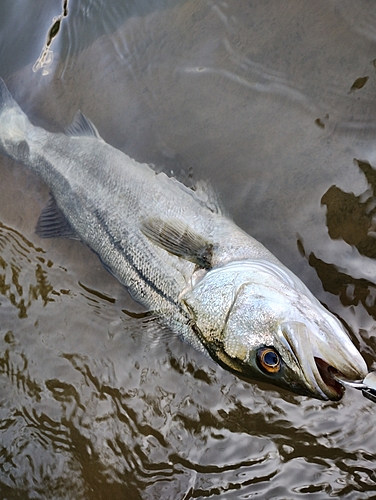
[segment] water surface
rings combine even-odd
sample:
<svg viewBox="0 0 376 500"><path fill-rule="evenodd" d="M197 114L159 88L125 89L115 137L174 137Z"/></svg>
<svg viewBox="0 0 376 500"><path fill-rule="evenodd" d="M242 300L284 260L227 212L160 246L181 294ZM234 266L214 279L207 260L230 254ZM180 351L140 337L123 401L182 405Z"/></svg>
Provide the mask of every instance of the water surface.
<svg viewBox="0 0 376 500"><path fill-rule="evenodd" d="M369 1L256 1L154 0L107 2L102 0L36 1L31 5L5 0L0 9L0 65L2 77L33 122L54 131L62 131L79 107L95 124L105 140L140 161L148 162L192 186L199 179L209 180L219 194L228 213L300 277L327 307L344 321L371 368L375 366L376 269L375 258L376 7ZM33 233L37 218L48 197L48 189L32 173L4 158L0 158L0 496L5 499L90 499L299 498L308 493L314 498L371 498L376 492L376 440L373 423L376 406L354 390L348 390L340 403L321 402L263 385L244 382L193 350L156 323L101 266L96 257L77 241L41 240Z"/></svg>

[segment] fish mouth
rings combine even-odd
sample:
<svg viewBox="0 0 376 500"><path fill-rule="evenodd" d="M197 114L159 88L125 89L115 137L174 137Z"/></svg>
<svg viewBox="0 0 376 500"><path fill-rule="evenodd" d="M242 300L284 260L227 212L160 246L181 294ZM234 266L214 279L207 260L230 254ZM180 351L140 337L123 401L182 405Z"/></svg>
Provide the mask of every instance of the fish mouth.
<svg viewBox="0 0 376 500"><path fill-rule="evenodd" d="M330 394L330 400L339 400L343 397L345 390L345 385L339 381L343 378L347 378L343 374L322 359L317 357L314 357L315 362L320 376L327 389Z"/></svg>
<svg viewBox="0 0 376 500"><path fill-rule="evenodd" d="M340 330L332 330L332 334L324 339L317 335L302 322L285 322L282 331L284 339L288 345L305 380L306 387L311 395L319 399L337 401L343 397L346 385L359 386L358 380L365 377L368 372L365 361L350 340L345 332ZM335 340L335 336L340 337Z"/></svg>

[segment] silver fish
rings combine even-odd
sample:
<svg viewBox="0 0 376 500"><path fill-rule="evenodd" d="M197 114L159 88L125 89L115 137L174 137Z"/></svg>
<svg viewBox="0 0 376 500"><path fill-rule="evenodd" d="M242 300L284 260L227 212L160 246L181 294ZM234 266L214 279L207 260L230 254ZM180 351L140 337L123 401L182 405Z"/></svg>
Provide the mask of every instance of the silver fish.
<svg viewBox="0 0 376 500"><path fill-rule="evenodd" d="M66 237L79 239L97 253L104 266L129 290L133 298L158 314L166 325L201 352L208 354L223 367L250 379L264 381L298 393L322 399L339 400L345 391L339 379L362 380L367 374L367 366L338 319L324 308L301 281L262 245L235 225L223 212L211 190L201 185L193 190L162 173L157 174L148 165L139 163L103 141L94 125L79 111L65 133L51 133L32 124L12 97L1 79L0 86L0 152L29 167L43 179L51 190L51 200L40 215L36 230L41 237Z"/></svg>

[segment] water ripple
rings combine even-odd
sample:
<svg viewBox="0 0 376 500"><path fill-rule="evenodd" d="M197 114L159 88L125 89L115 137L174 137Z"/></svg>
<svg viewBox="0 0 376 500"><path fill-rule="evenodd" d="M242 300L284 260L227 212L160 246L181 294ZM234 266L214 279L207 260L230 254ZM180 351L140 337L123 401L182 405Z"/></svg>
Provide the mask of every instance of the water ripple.
<svg viewBox="0 0 376 500"><path fill-rule="evenodd" d="M54 300L52 294L60 294L54 290L47 277L47 269L52 266L52 262L43 257L44 252L41 248L37 248L20 233L0 222L0 248L2 255L0 258L0 293L8 299L19 311L19 317L26 317L28 309L34 301L41 299L44 305ZM33 279L25 272L28 267L30 273L33 266L34 274Z"/></svg>

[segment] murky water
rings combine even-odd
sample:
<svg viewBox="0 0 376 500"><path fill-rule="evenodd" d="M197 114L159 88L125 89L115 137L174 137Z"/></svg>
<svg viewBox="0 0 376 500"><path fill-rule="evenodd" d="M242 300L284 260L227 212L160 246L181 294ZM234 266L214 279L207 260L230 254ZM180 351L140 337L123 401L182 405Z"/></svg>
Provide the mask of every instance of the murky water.
<svg viewBox="0 0 376 500"><path fill-rule="evenodd" d="M262 242L302 279L320 299L346 322L369 366L375 368L376 270L375 210L376 172L376 5L371 1L283 1L128 0L113 2L83 0L19 2L4 0L0 9L0 73L32 121L54 131L64 128L79 107L95 123L105 140L141 161L149 162L190 184L201 178L211 180L235 222ZM96 257L78 241L40 240L34 233L35 222L48 197L48 190L31 172L0 157L0 497L6 499L88 499L297 498L309 492L312 498L370 499L376 492L376 436L374 429L376 406L351 389L340 403L324 403L259 384L246 383L222 369L158 326L112 277L103 270Z"/></svg>

